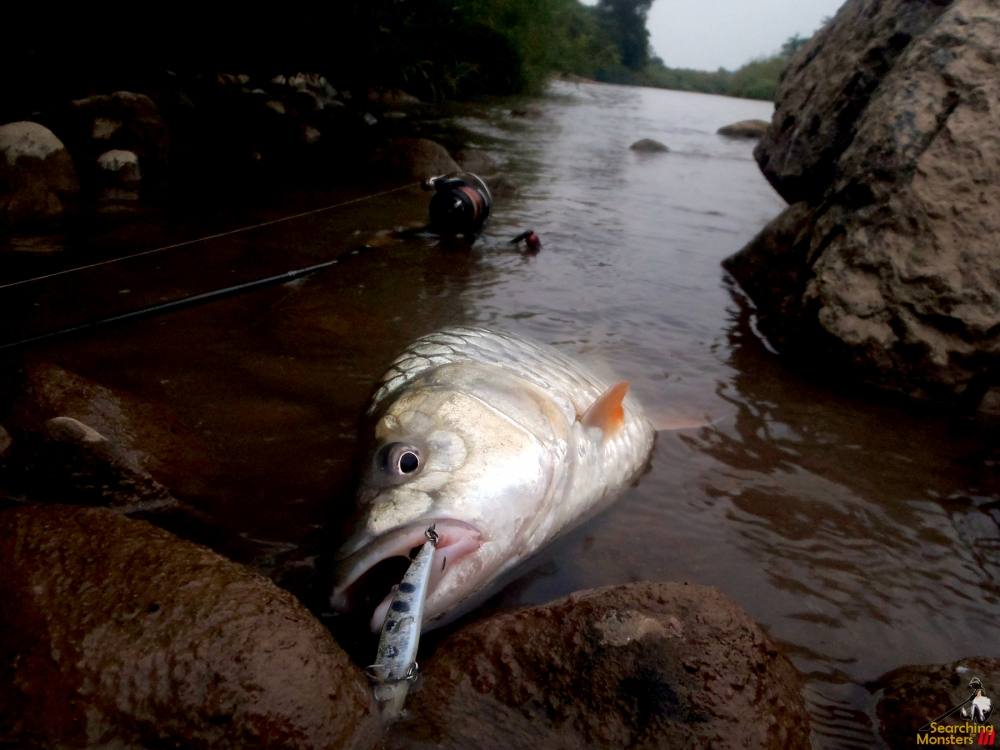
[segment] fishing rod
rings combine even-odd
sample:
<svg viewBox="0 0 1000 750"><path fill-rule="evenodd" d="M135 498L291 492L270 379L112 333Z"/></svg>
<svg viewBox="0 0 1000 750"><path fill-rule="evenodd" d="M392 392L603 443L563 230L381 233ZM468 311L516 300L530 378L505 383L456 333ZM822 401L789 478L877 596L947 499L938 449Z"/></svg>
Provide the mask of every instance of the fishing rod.
<svg viewBox="0 0 1000 750"><path fill-rule="evenodd" d="M322 271L340 263L344 255L332 260L223 288L188 296L108 317L93 320L14 341L0 345L0 351L6 351L31 344L120 322L138 319L177 310L268 286L283 284ZM359 249L346 254L354 255L359 254Z"/></svg>
<svg viewBox="0 0 1000 750"><path fill-rule="evenodd" d="M83 265L72 267L33 277L0 284L0 290L23 286L50 279L72 274L99 267L197 244L256 230L326 212L370 200L414 187L420 183L407 183L407 184L333 204L253 224L177 242L175 243Z"/></svg>

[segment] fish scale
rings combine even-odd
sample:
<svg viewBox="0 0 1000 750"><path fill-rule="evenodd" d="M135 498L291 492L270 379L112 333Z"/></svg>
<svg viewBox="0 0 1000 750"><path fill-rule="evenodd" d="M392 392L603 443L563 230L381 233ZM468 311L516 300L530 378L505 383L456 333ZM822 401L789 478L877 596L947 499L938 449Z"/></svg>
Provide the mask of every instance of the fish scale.
<svg viewBox="0 0 1000 750"><path fill-rule="evenodd" d="M567 409L579 415L592 400L600 395L605 386L595 377L579 372L581 366L551 348L543 348L525 339L516 339L504 333L476 327L454 327L435 332L415 341L394 360L373 397L369 413L376 411L381 403L413 380L434 367L464 361L493 365L512 372L546 390L558 389L566 394ZM576 399L571 396L575 392L579 393Z"/></svg>

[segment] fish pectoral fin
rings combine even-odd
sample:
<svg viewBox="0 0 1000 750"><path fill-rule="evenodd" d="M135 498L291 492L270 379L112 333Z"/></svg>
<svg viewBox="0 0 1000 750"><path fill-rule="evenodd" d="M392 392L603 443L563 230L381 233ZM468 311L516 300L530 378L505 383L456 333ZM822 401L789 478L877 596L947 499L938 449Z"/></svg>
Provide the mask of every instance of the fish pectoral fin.
<svg viewBox="0 0 1000 750"><path fill-rule="evenodd" d="M623 427L625 417L623 403L629 389L629 381L622 381L608 388L587 410L580 420L584 427L593 427L601 430L605 439L614 435Z"/></svg>

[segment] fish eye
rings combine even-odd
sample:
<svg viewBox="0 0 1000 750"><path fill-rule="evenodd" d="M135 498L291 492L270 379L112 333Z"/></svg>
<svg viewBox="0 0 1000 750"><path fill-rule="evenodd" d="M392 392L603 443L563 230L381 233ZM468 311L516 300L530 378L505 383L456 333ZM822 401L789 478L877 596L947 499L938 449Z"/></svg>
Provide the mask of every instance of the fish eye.
<svg viewBox="0 0 1000 750"><path fill-rule="evenodd" d="M416 473L421 465L419 448L399 442L386 444L379 452L379 463L382 470L391 476L402 478Z"/></svg>

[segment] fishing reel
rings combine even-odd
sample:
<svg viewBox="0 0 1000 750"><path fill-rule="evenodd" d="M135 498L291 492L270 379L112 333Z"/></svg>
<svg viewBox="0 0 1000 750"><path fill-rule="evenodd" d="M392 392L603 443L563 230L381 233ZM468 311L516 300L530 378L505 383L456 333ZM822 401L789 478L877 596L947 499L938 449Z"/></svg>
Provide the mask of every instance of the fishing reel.
<svg viewBox="0 0 1000 750"><path fill-rule="evenodd" d="M493 200L489 189L484 181L474 173L463 172L429 178L422 183L424 190L433 191L429 206L429 230L441 236L462 236L473 240L483 229L489 218Z"/></svg>

